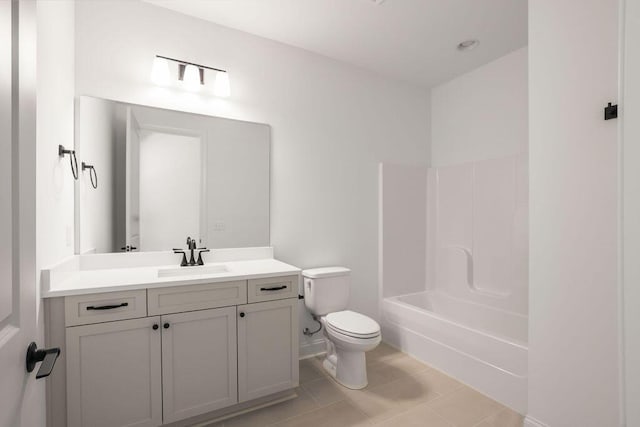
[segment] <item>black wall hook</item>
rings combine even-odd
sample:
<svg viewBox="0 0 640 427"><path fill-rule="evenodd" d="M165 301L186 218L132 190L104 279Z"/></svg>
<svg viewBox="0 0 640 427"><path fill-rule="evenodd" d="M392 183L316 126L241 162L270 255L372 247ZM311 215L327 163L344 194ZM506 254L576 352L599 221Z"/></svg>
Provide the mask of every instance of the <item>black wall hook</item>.
<svg viewBox="0 0 640 427"><path fill-rule="evenodd" d="M59 157L63 157L68 154L69 154L71 170L74 178L76 181L78 178L78 168L75 150L71 150L65 149L65 147L61 145L59 145L58 149L58 153Z"/></svg>
<svg viewBox="0 0 640 427"><path fill-rule="evenodd" d="M98 182L97 173L94 166L92 165L86 164L85 162L81 162L81 168L84 173L85 169L89 169L90 178L91 184L94 189L97 189L98 185Z"/></svg>

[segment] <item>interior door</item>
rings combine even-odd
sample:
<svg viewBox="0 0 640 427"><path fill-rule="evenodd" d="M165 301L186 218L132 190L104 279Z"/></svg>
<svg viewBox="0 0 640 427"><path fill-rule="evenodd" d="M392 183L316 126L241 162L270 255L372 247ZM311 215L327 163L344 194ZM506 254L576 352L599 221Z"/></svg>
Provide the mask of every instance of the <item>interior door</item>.
<svg viewBox="0 0 640 427"><path fill-rule="evenodd" d="M44 424L44 381L36 381L34 373L28 374L25 368L25 357L28 344L37 340L35 264L35 73L27 72L35 68L35 42L36 2L0 1L0 154L0 251L0 426L5 427L35 426Z"/></svg>
<svg viewBox="0 0 640 427"><path fill-rule="evenodd" d="M140 127L132 111L131 107L127 107L126 142L126 201L125 206L126 224L125 228L126 238L126 245L134 250L140 248Z"/></svg>
<svg viewBox="0 0 640 427"><path fill-rule="evenodd" d="M640 159L640 52L637 45L640 38L640 2L626 0L623 19L624 35L623 55L622 112L620 118L622 122L622 165L623 169L622 184L623 210L622 214L623 234L622 245L623 261L624 331L624 373L626 425L630 427L640 425L640 348L640 264L637 257L640 252L640 170L638 166Z"/></svg>
<svg viewBox="0 0 640 427"><path fill-rule="evenodd" d="M138 248L142 251L162 251L183 245L187 236L197 239L200 234L200 223L202 187L201 174L201 138L178 129L163 131L148 128L143 124L139 133L138 202L140 244Z"/></svg>

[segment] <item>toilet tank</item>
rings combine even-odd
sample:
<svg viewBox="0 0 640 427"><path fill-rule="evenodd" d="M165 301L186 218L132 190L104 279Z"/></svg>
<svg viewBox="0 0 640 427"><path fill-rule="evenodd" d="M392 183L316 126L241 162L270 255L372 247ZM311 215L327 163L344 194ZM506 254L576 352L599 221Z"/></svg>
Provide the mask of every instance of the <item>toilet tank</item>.
<svg viewBox="0 0 640 427"><path fill-rule="evenodd" d="M349 299L350 277L350 269L343 267L326 267L303 270L305 305L314 315L323 316L329 313L345 310L347 307Z"/></svg>

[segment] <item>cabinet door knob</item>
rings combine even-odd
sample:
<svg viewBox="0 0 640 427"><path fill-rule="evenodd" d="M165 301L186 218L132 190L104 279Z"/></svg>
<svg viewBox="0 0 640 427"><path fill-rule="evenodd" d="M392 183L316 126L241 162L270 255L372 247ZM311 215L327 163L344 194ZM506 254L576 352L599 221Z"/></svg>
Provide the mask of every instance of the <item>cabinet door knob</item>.
<svg viewBox="0 0 640 427"><path fill-rule="evenodd" d="M163 329L167 329L171 326L170 325L169 323L164 323L163 327L165 328Z"/></svg>
<svg viewBox="0 0 640 427"><path fill-rule="evenodd" d="M244 312L240 312L239 315L240 317L244 318L245 317L245 313Z"/></svg>
<svg viewBox="0 0 640 427"><path fill-rule="evenodd" d="M153 324L152 328L153 330L157 330L159 327L159 325L157 324Z"/></svg>

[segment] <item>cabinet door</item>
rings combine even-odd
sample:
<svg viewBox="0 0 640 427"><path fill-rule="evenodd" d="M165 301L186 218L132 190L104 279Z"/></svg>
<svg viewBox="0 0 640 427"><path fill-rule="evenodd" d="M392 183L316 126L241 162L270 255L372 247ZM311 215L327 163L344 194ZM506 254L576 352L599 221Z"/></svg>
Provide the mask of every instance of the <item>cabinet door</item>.
<svg viewBox="0 0 640 427"><path fill-rule="evenodd" d="M168 423L228 406L237 403L237 356L236 307L221 308L167 315L162 316L162 334L163 408L164 422Z"/></svg>
<svg viewBox="0 0 640 427"><path fill-rule="evenodd" d="M298 302L296 298L238 306L238 381L239 401L243 402L281 391L296 387L298 383L298 359L297 306Z"/></svg>
<svg viewBox="0 0 640 427"><path fill-rule="evenodd" d="M66 328L68 427L90 427L146 427L162 425L161 369L161 330L152 328L160 322L160 317L153 317L72 327Z"/></svg>

